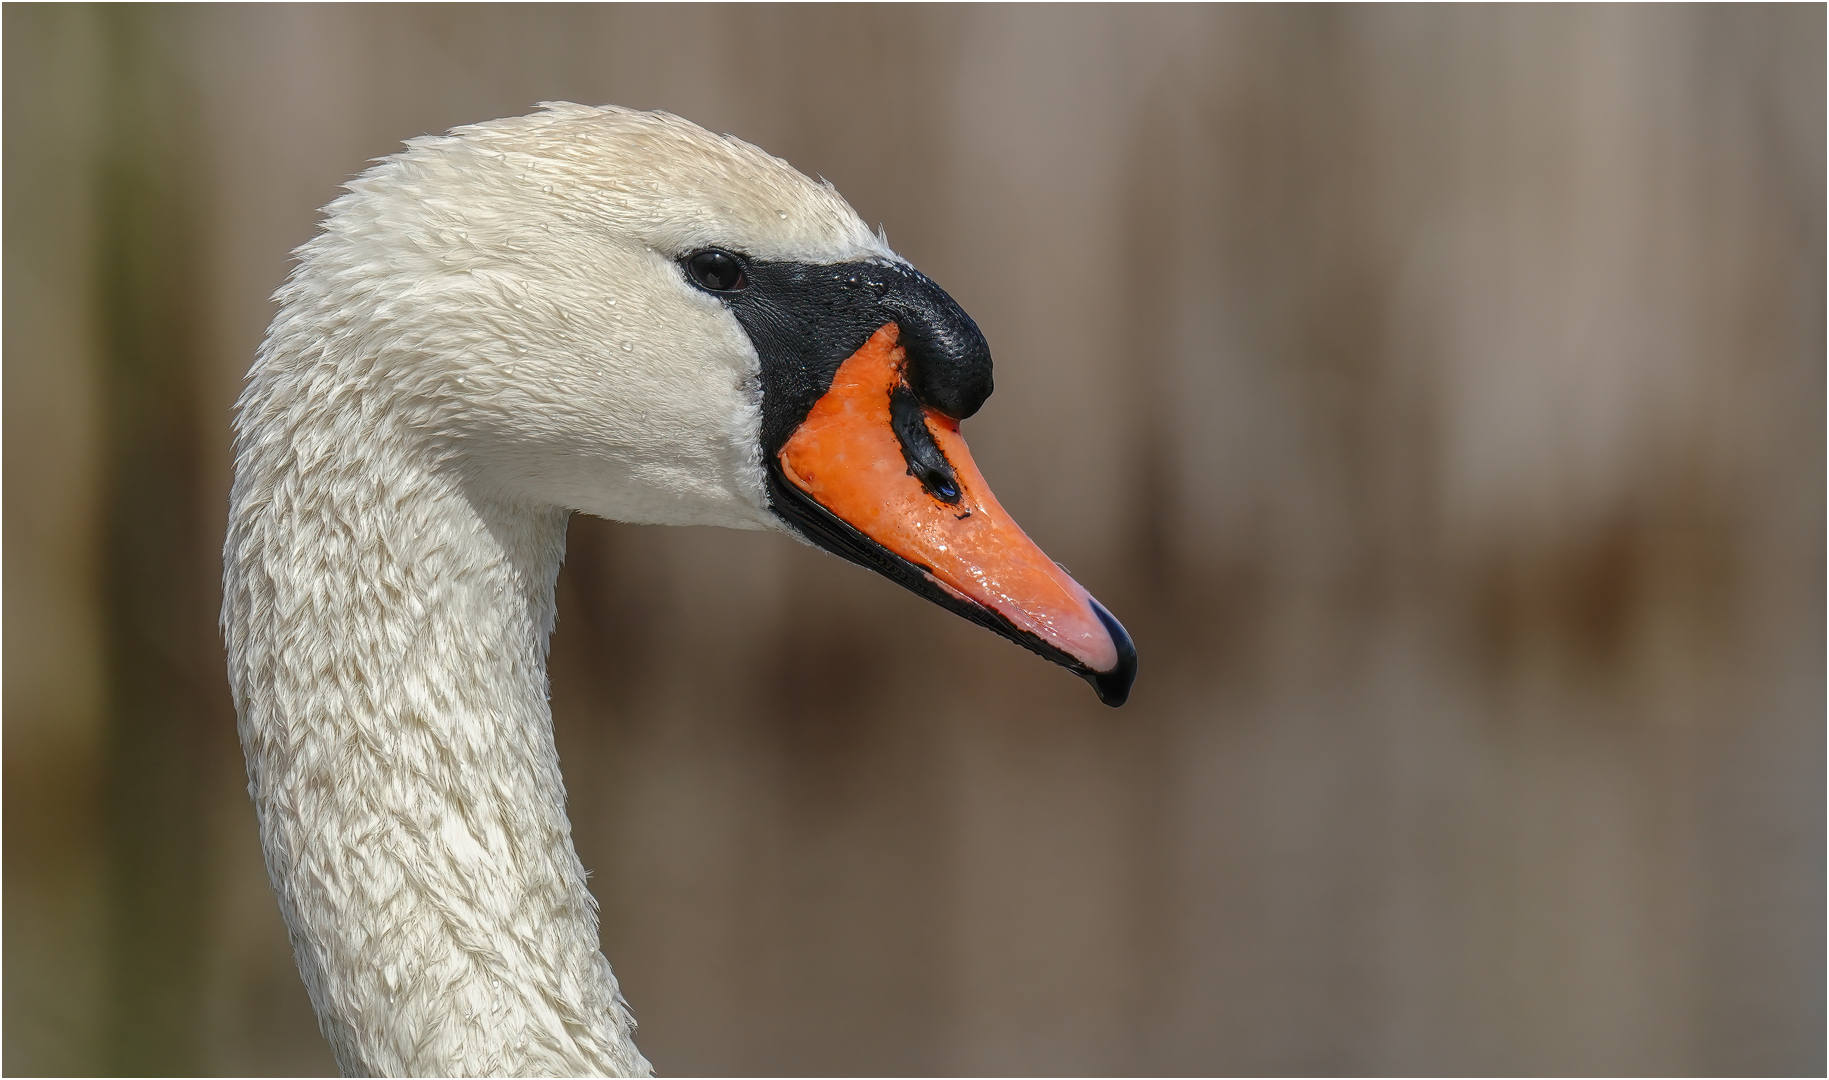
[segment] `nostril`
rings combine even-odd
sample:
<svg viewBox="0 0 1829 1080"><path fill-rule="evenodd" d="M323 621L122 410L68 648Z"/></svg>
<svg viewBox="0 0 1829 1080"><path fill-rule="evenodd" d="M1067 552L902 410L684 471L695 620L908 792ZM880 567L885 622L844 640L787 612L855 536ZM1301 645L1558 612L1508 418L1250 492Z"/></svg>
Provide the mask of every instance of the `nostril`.
<svg viewBox="0 0 1829 1080"><path fill-rule="evenodd" d="M922 478L923 486L939 499L949 503L956 502L960 494L959 490L952 480L943 473L936 470L930 472Z"/></svg>
<svg viewBox="0 0 1829 1080"><path fill-rule="evenodd" d="M936 443L925 419L925 411L906 384L900 384L890 395L891 425L908 466L908 473L919 481L925 491L944 503L955 504L960 500L961 492L952 466Z"/></svg>

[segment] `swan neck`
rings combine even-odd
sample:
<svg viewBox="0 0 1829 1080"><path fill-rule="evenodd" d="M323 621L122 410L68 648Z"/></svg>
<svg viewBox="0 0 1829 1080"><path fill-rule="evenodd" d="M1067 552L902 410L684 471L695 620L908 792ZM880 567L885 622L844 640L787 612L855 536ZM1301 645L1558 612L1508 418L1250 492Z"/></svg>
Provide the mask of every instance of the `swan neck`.
<svg viewBox="0 0 1829 1080"><path fill-rule="evenodd" d="M572 845L548 705L545 663L568 513L556 508L519 506L483 498L406 439L369 438L361 448L309 448L296 438L265 439L245 430L225 559L224 622L249 776L270 873L306 984L342 1068L349 1074L645 1074L648 1066L632 1044L633 1023L598 944L596 908Z"/></svg>

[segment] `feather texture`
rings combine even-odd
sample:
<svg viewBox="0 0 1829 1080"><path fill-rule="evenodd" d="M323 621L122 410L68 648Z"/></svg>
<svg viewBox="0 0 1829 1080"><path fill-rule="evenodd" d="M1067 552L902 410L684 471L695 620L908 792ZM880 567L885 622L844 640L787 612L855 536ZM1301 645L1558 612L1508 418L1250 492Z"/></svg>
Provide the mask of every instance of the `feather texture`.
<svg viewBox="0 0 1829 1080"><path fill-rule="evenodd" d="M699 246L730 245L760 257L828 262L895 257L835 192L749 145L663 114L553 103L536 113L415 140L353 181L299 257L236 411L236 473L225 552L224 628L241 735L270 876L319 1020L346 1074L647 1074L629 1012L599 947L596 907L573 849L548 707L545 663L567 518L574 509L632 522L773 528L759 455L760 396L756 350L718 300L686 286L674 260Z"/></svg>

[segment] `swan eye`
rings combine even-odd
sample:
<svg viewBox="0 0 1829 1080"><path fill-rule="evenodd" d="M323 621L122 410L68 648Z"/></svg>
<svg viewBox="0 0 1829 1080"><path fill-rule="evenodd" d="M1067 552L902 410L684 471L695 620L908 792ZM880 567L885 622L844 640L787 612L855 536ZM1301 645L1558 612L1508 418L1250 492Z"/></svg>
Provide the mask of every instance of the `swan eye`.
<svg viewBox="0 0 1829 1080"><path fill-rule="evenodd" d="M749 283L742 261L736 256L722 250L710 249L692 254L685 259L685 268L692 281L701 287L714 292L733 292L746 288Z"/></svg>

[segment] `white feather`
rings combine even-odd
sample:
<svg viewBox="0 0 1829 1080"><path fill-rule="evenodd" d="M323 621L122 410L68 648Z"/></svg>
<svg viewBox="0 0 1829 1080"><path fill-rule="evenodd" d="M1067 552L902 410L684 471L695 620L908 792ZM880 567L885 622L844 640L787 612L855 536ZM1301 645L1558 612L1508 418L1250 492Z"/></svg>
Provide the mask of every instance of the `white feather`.
<svg viewBox="0 0 1829 1080"><path fill-rule="evenodd" d="M758 357L739 325L717 300L686 285L674 259L701 246L730 246L758 257L823 262L896 257L835 192L749 145L664 114L550 103L541 112L415 140L362 175L328 209L322 233L304 246L238 407L236 473L225 552L223 629L265 856L307 988L344 1072L359 1074L646 1074L631 1019L598 944L596 908L573 850L547 702L545 662L567 514L574 509L631 522L771 528L760 461Z"/></svg>

